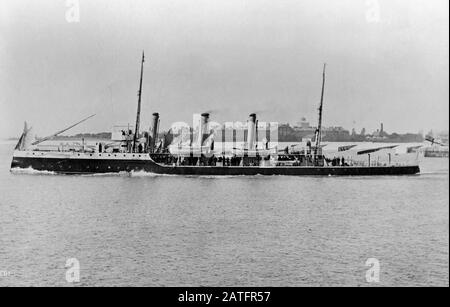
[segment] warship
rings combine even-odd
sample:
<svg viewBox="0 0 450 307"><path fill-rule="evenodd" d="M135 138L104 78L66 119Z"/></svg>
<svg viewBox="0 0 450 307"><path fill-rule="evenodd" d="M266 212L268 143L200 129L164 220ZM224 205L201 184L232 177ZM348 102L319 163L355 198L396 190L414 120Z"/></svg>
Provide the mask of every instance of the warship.
<svg viewBox="0 0 450 307"><path fill-rule="evenodd" d="M22 134L14 150L10 169L29 169L66 174L84 174L134 172L146 172L158 174L207 176L264 175L308 176L353 176L412 175L420 172L419 166L415 164L398 165L390 162L382 164L370 160L371 154L380 150L386 149L387 146L363 150L357 153L368 157L365 165L340 158L330 158L323 154L322 133L322 119L325 84L325 64L323 68L320 102L318 110L318 126L313 140L308 140L305 144L279 149L276 142L267 138L262 141L258 140L258 121L255 113L250 114L246 123L246 139L243 146L226 149L224 145L217 149L218 137L210 127L210 113L201 114L199 124L194 134L193 127L189 131L189 138L188 142L176 141L167 135L161 137L159 133L160 119L159 113L153 113L150 128L141 133L140 126L142 87L145 57L142 53L137 109L134 130L124 127L113 132L109 143L97 142L93 146L84 141L70 145L50 146L43 146L44 142L53 140L57 136L89 119L92 115L62 130L43 138L32 140L30 130L26 123ZM343 146L339 151L351 150L354 146ZM226 141L224 128L221 137L222 144Z"/></svg>

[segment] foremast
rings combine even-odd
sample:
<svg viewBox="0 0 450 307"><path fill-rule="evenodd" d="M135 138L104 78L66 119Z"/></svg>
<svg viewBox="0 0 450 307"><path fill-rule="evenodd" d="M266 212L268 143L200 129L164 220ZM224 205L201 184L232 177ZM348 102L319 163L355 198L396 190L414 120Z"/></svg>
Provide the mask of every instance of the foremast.
<svg viewBox="0 0 450 307"><path fill-rule="evenodd" d="M141 67L140 82L138 94L138 102L136 120L135 133L134 133L132 149L133 152L136 152L136 146L137 140L139 136L140 122L141 102L142 90L143 72L144 56L144 52L143 50L142 56Z"/></svg>
<svg viewBox="0 0 450 307"><path fill-rule="evenodd" d="M326 66L326 62L323 67L323 76L321 94L321 98L319 107L318 111L319 115L318 122L318 126L316 130L315 141L315 150L314 148L315 158L317 155L318 151L320 147L322 135L322 118L323 104L324 96L325 80Z"/></svg>

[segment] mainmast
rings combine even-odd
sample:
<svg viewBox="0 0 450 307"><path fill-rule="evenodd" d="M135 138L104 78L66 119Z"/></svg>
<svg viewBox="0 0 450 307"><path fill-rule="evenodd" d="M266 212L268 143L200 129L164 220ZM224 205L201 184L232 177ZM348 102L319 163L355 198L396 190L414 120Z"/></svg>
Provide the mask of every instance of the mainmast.
<svg viewBox="0 0 450 307"><path fill-rule="evenodd" d="M141 67L140 82L138 94L138 103L137 110L136 123L134 136L133 141L132 152L136 152L136 145L137 139L139 135L140 121L141 101L142 88L143 74L144 54L144 52L143 51L142 58Z"/></svg>
<svg viewBox="0 0 450 307"><path fill-rule="evenodd" d="M315 151L315 155L317 155L318 148L319 148L322 136L322 120L323 102L324 96L325 78L326 64L324 64L323 69L323 79L322 84L321 97L319 109L318 108L319 113L318 126L316 132L316 138Z"/></svg>

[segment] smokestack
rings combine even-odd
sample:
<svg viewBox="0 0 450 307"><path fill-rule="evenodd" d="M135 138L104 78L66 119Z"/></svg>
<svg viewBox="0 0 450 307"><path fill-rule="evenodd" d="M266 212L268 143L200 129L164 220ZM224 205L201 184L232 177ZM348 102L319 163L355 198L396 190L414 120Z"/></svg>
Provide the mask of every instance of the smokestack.
<svg viewBox="0 0 450 307"><path fill-rule="evenodd" d="M198 143L199 141L199 147L201 147L206 139L209 135L209 113L202 113L201 116L199 130Z"/></svg>
<svg viewBox="0 0 450 307"><path fill-rule="evenodd" d="M249 115L249 118L247 124L248 125L247 132L247 136L248 150L252 150L255 148L255 144L256 126L256 114L253 113Z"/></svg>
<svg viewBox="0 0 450 307"><path fill-rule="evenodd" d="M151 134L150 147L150 151L153 153L155 150L156 141L158 136L159 122L159 113L153 113L151 128Z"/></svg>

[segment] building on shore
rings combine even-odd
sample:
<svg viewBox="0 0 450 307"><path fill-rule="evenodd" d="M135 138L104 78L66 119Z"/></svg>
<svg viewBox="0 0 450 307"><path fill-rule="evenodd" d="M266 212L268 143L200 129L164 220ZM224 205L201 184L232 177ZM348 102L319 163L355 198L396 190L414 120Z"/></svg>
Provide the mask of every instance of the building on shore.
<svg viewBox="0 0 450 307"><path fill-rule="evenodd" d="M394 142L398 143L415 142L423 142L424 140L423 135L419 133L408 133L402 134L394 133L390 134L385 131L383 123L380 123L380 128L368 135L364 127L359 134L353 127L352 132L340 126L324 127L322 129L322 140L328 142L362 142L366 141L373 142ZM304 116L295 126L291 126L289 123L281 124L279 126L279 142L297 142L303 139L309 139L313 140L315 136L316 127L311 126Z"/></svg>
<svg viewBox="0 0 450 307"><path fill-rule="evenodd" d="M310 123L303 117L294 127L287 123L279 125L279 141L283 142L287 142L298 141L303 139L309 139L314 140L315 134L317 128L310 125ZM322 141L348 141L351 139L349 131L339 126L333 127L322 127Z"/></svg>

